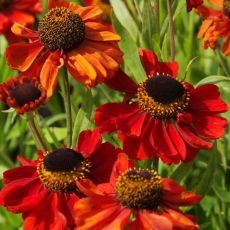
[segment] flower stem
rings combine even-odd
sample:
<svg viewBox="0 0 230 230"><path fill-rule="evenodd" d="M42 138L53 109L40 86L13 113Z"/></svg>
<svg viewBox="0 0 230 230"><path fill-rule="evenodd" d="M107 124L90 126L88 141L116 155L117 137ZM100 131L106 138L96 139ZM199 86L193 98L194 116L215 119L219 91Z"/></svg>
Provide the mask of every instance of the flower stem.
<svg viewBox="0 0 230 230"><path fill-rule="evenodd" d="M173 16L172 7L172 0L167 0L167 6L169 21L169 25L170 41L171 57L171 61L174 61L175 59L175 45L174 30Z"/></svg>
<svg viewBox="0 0 230 230"><path fill-rule="evenodd" d="M216 49L215 53L219 62L220 65L224 72L226 76L230 77L230 76L227 65L226 64L224 61L219 49Z"/></svg>
<svg viewBox="0 0 230 230"><path fill-rule="evenodd" d="M71 147L72 143L72 118L71 107L70 94L70 90L68 78L67 68L65 66L61 69L63 69L63 74L62 78L61 87L62 89L64 102L66 114L66 118L67 132L66 143L67 147Z"/></svg>
<svg viewBox="0 0 230 230"><path fill-rule="evenodd" d="M28 111L30 112L27 112L28 121L32 134L37 145L43 152L47 152L47 150L46 146L45 141L42 136L41 133L41 132L40 128L36 125L35 118L35 113L32 111Z"/></svg>
<svg viewBox="0 0 230 230"><path fill-rule="evenodd" d="M156 27L156 29L159 34L160 31L160 25L159 10L159 0L154 0L154 12Z"/></svg>

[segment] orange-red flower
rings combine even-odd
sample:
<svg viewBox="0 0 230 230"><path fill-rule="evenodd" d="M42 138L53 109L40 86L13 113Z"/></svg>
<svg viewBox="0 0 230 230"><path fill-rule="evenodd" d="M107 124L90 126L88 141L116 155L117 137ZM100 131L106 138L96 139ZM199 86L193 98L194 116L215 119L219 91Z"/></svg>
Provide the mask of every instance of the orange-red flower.
<svg viewBox="0 0 230 230"><path fill-rule="evenodd" d="M5 36L10 43L18 41L18 39L11 31L11 27L13 23L17 22L23 25L31 27L34 24L35 20L35 15L41 12L42 8L41 4L41 0L1 0L0 3L0 34L6 35Z"/></svg>
<svg viewBox="0 0 230 230"><path fill-rule="evenodd" d="M188 12L192 10L192 9L197 7L203 3L203 0L186 0L187 6L187 10Z"/></svg>
<svg viewBox="0 0 230 230"><path fill-rule="evenodd" d="M75 202L82 195L77 188L75 181L84 178L89 178L96 183L103 183L108 181L114 164L117 158L118 151L109 143L103 143L100 135L97 130L92 131L87 130L80 133L78 144L74 149L62 148L46 153L38 151L39 156L37 160L33 161L20 157L19 159L23 166L8 170L4 172L3 179L5 186L0 193L0 205L7 207L8 210L14 213L21 213L24 220L24 229L27 230L35 229L40 230L46 230L50 229L54 230L70 229L74 229L75 223L72 214L73 206Z"/></svg>
<svg viewBox="0 0 230 230"><path fill-rule="evenodd" d="M230 56L230 1L228 0L209 0L209 3L215 7L216 8L218 8L218 10L211 8L207 7L203 5L197 7L196 11L204 20L198 33L198 38L203 38L203 48L207 49L209 47L215 50L217 42L220 38L224 38L223 51L224 55L229 56Z"/></svg>
<svg viewBox="0 0 230 230"><path fill-rule="evenodd" d="M103 12L97 7L82 7L74 3L69 3L64 0L49 0L49 12L39 21L38 31L33 31L17 23L13 25L12 30L16 35L29 39L29 43L18 43L9 46L6 51L6 59L10 67L22 71L26 71L33 63L36 58L40 55L48 55L43 64L40 76L42 87L47 88L54 89L57 81L57 76L58 70L61 66L65 65L74 78L89 87L102 82L107 78L111 78L118 69L119 65L122 61L122 54L118 47L117 43L121 37L107 30L107 27L98 22L95 22L94 18ZM50 91L48 97L53 93Z"/></svg>
<svg viewBox="0 0 230 230"><path fill-rule="evenodd" d="M44 104L48 99L48 94L51 89L48 88L46 89L41 85L39 76L41 69L41 64L44 60L45 56L44 56L37 59L34 65L29 68L28 70L16 77L12 77L4 82L0 84L0 100L5 103L9 106L16 109L19 115L24 113L30 110L34 110L42 104Z"/></svg>
<svg viewBox="0 0 230 230"><path fill-rule="evenodd" d="M111 16L112 8L110 4L110 0L83 0L84 3L89 6L96 6L100 7L103 11L104 12L100 15L100 19L105 22L111 23Z"/></svg>
<svg viewBox="0 0 230 230"><path fill-rule="evenodd" d="M132 159L161 158L166 164L177 163L181 160L187 162L193 160L199 150L212 148L212 144L209 140L214 140L223 136L227 124L227 120L218 114L228 111L228 106L221 98L217 86L213 84L205 84L194 88L192 85L185 81L177 79L178 67L178 62L173 62L169 63L165 62L159 62L155 54L148 50L144 50L140 49L140 54L141 60L146 72L146 79L138 84L121 71L117 72L115 77L108 81L107 84L114 89L125 93L125 97L122 103L108 103L100 106L96 109L95 118L95 122L102 132L108 133L116 131L123 143L123 148Z"/></svg>
<svg viewBox="0 0 230 230"><path fill-rule="evenodd" d="M133 167L133 163L129 161L124 153L120 153L117 161L114 166L110 181L110 183L95 185L89 180L84 179L76 183L78 187L87 197L77 201L74 207L74 215L78 230L104 229L105 230L122 230L126 225L128 230L171 230L176 229L181 230L187 229L194 230L198 229L194 217L186 214L179 209L178 206L188 206L196 203L202 198L192 192L184 192L186 186L181 186L169 178L161 178L154 170L142 169L137 169Z"/></svg>

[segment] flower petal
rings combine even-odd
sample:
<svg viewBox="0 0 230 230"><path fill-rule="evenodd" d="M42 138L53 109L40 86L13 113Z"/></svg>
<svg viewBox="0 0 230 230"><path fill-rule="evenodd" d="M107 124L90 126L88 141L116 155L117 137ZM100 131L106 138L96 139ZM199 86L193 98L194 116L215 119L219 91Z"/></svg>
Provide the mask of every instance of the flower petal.
<svg viewBox="0 0 230 230"><path fill-rule="evenodd" d="M76 148L78 152L79 152L86 158L90 157L91 155L92 154L97 151L99 147L100 147L102 143L102 139L98 129L94 129L93 131L89 130L82 131L79 136L78 140L78 144Z"/></svg>
<svg viewBox="0 0 230 230"><path fill-rule="evenodd" d="M34 30L29 29L26 27L18 23L14 23L12 27L11 28L12 32L16 35L24 38L38 38L38 36L37 32L33 31Z"/></svg>
<svg viewBox="0 0 230 230"><path fill-rule="evenodd" d="M10 67L14 69L16 69L23 72L24 71L26 71L31 65L38 55L42 50L43 49L43 45L38 41L30 43L19 43L13 44L7 47L6 52L6 59L9 66ZM17 54L19 53L20 55Z"/></svg>

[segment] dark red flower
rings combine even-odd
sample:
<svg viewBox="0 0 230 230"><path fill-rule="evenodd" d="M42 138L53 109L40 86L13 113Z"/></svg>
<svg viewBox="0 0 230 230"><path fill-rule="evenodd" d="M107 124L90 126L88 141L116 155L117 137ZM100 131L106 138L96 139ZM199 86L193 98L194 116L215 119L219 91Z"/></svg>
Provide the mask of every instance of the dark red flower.
<svg viewBox="0 0 230 230"><path fill-rule="evenodd" d="M31 27L34 24L35 20L35 15L41 13L42 9L41 0L1 0L0 3L0 34L6 35L5 36L10 43L15 42L21 40L21 37L20 39L14 35L11 31L11 26L16 22L21 24L25 26Z"/></svg>
<svg viewBox="0 0 230 230"><path fill-rule="evenodd" d="M107 230L111 229L116 230L122 230L126 225L128 230L171 230L175 229L182 230L186 229L193 230L198 229L194 217L186 214L179 209L178 206L190 206L200 201L201 197L192 192L184 192L186 186L181 186L169 178L161 178L154 170L142 169L137 169L133 167L133 163L129 161L124 153L120 153L116 162L111 176L110 183L95 185L87 178L77 182L78 188L89 197L78 200L74 207L74 215L78 230L103 229Z"/></svg>
<svg viewBox="0 0 230 230"><path fill-rule="evenodd" d="M75 222L72 216L72 207L75 201L79 199L79 190L77 189L75 181L84 178L90 178L95 184L109 181L113 165L117 157L117 152L111 144L107 143L102 143L101 137L98 130L91 131L87 130L82 132L79 137L78 146L72 149L62 148L56 150L49 153L38 152L39 156L37 160L33 161L20 157L19 160L24 165L4 172L4 182L5 186L0 193L0 204L6 207L10 211L16 213L22 213L24 221L24 229L27 230L35 229L39 230L50 229L54 230L67 229L73 229L75 226Z"/></svg>
<svg viewBox="0 0 230 230"><path fill-rule="evenodd" d="M0 100L5 103L9 106L15 108L18 114L22 114L30 110L34 110L42 104L43 104L49 99L48 94L53 89L42 87L40 80L40 74L42 66L42 63L47 56L46 55L37 59L34 65L25 72L16 77L12 77L4 82L0 84Z"/></svg>
<svg viewBox="0 0 230 230"><path fill-rule="evenodd" d="M95 115L95 122L102 132L108 133L117 131L123 143L123 147L130 157L136 159L141 159L159 157L166 163L177 163L181 160L187 162L192 160L196 155L199 149L211 149L212 143L207 141L218 139L224 135L224 130L227 125L227 120L219 116L219 113L227 112L228 106L220 99L220 94L216 85L210 84L202 85L195 88L187 82L176 79L179 65L175 62L169 63L159 62L153 52L146 50L140 50L140 56L147 75L146 80L136 85L130 78L120 71L116 74L115 78L108 82L109 86L117 90L124 91L126 95L123 103L108 103L97 108Z"/></svg>
<svg viewBox="0 0 230 230"><path fill-rule="evenodd" d="M203 0L186 0L187 6L187 10L188 12L192 10L192 9L197 7L202 4L203 4Z"/></svg>

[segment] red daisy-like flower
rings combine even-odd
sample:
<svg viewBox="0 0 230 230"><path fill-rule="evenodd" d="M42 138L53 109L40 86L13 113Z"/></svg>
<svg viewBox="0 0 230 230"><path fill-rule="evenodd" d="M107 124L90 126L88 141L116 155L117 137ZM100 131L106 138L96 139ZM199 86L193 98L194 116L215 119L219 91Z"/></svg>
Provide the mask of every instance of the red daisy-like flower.
<svg viewBox="0 0 230 230"><path fill-rule="evenodd" d="M202 24L198 33L198 38L203 38L203 48L206 49L209 47L213 49L217 48L216 47L217 41L221 39L222 38L224 39L223 50L224 55L229 56L230 56L230 0L209 0L209 3L215 7L216 9L208 7L207 8L204 4L196 8L196 12L201 16L203 20Z"/></svg>
<svg viewBox="0 0 230 230"><path fill-rule="evenodd" d="M48 96L47 96L52 89L42 87L40 80L40 73L42 66L41 64L44 60L45 56L37 59L33 66L23 73L16 77L12 77L4 82L0 84L0 101L4 102L9 106L16 109L19 115L29 111L30 110L34 110L42 104L43 104L48 100Z"/></svg>
<svg viewBox="0 0 230 230"><path fill-rule="evenodd" d="M47 13L39 22L38 27L38 31L33 31L17 23L12 26L12 31L18 36L29 39L29 43L18 43L10 45L6 50L6 59L9 66L14 69L24 72L31 66L36 58L41 55L45 55L48 57L44 60L40 76L43 88L50 88L54 89L57 82L57 75L59 68L65 65L74 78L83 84L88 87L92 87L97 84L102 82L106 79L113 77L114 73L119 69L119 66L122 62L122 53L118 47L118 43L120 36L110 31L106 26L99 22L95 21L95 17L101 14L102 10L96 6L82 7L74 3L70 3L64 0L49 0L49 9ZM50 97L53 92L51 92L47 95Z"/></svg>
<svg viewBox="0 0 230 230"><path fill-rule="evenodd" d="M56 150L48 153L43 153L39 151L39 156L37 160L31 161L27 159L19 158L23 166L8 170L4 174L4 182L5 186L0 193L0 204L6 207L10 211L16 213L22 213L24 221L24 229L27 230L35 229L39 230L50 229L54 230L67 229L73 229L75 226L75 222L72 216L72 208L75 201L79 199L79 191L76 186L76 181L85 178L89 178L96 183L108 182L112 169L113 165L117 158L118 151L109 143L102 143L101 137L98 130L91 131L87 130L82 132L79 137L78 146L72 149L62 148Z"/></svg>
<svg viewBox="0 0 230 230"><path fill-rule="evenodd" d="M120 71L108 84L112 88L127 93L123 103L108 103L97 108L95 115L95 122L102 132L108 132L118 131L119 135L123 142L123 147L130 157L136 159L141 159L159 157L166 163L177 163L181 160L187 162L192 160L195 156L199 149L211 149L212 143L207 140L214 140L223 136L225 128L227 125L227 120L219 116L219 113L227 112L228 106L220 99L220 94L216 85L210 84L203 85L195 88L187 82L176 79L178 71L178 64L175 62L169 63L159 62L153 52L146 50L140 50L140 56L147 75L146 80L138 84L134 83L130 78Z"/></svg>
<svg viewBox="0 0 230 230"><path fill-rule="evenodd" d="M1 0L0 3L0 34L6 35L5 36L10 43L15 42L19 40L11 31L11 27L13 23L17 22L25 26L31 27L34 24L35 20L35 15L40 13L42 10L41 0Z"/></svg>
<svg viewBox="0 0 230 230"><path fill-rule="evenodd" d="M203 4L203 0L186 0L187 8L188 13L190 11L194 8L198 7L199 5Z"/></svg>
<svg viewBox="0 0 230 230"><path fill-rule="evenodd" d="M126 225L128 230L171 230L175 229L182 230L186 229L193 230L198 229L194 217L186 214L181 211L177 206L188 206L196 203L202 198L192 192L184 192L186 186L181 186L169 178L162 178L158 176L156 171L145 169L137 169L133 167L133 163L129 161L124 153L120 153L117 161L114 166L110 181L110 183L95 185L89 180L85 179L77 182L78 188L88 197L77 201L74 207L74 216L78 230L102 229L105 230L122 230Z"/></svg>

